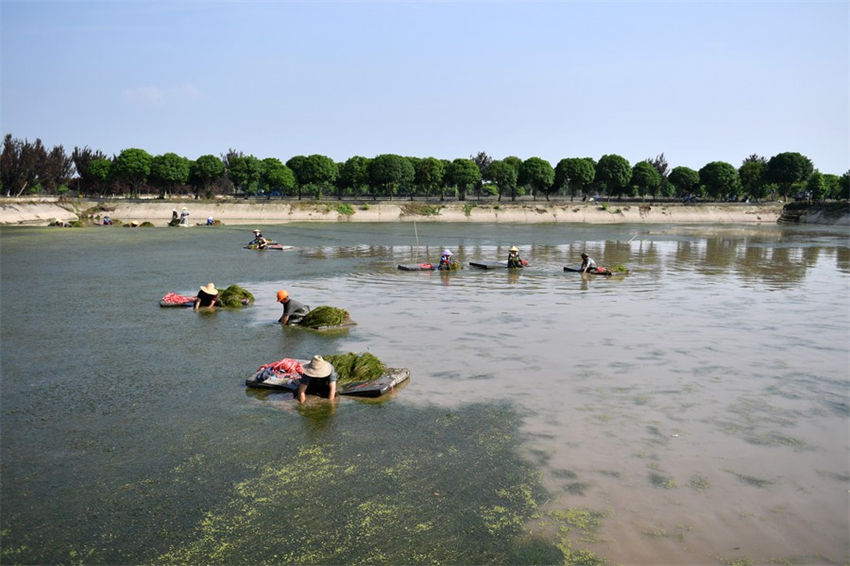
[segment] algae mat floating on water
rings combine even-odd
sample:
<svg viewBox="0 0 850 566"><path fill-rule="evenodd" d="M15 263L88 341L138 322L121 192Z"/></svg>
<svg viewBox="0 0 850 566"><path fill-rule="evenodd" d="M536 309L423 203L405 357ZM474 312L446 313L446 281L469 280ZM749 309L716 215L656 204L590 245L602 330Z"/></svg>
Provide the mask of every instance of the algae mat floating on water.
<svg viewBox="0 0 850 566"><path fill-rule="evenodd" d="M185 540L151 562L168 563L418 564L422 563L483 564L566 563L567 556L562 540L552 540L529 526L545 496L535 469L516 452L519 416L507 406L472 405L454 413L438 409L393 408L379 411L368 409L347 414L344 426L333 426L337 417L328 406L302 408L305 417L316 422L309 444L293 440L295 448L282 451L233 488L222 503L210 509ZM376 435L375 430L391 431Z"/></svg>

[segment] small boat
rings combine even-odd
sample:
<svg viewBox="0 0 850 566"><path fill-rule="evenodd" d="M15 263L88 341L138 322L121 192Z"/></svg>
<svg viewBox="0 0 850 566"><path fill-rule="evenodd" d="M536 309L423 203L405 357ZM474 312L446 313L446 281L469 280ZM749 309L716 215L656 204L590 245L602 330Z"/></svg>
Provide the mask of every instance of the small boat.
<svg viewBox="0 0 850 566"><path fill-rule="evenodd" d="M286 246L276 243L270 243L264 248L259 248L257 244L250 244L243 246L244 249L248 249L260 251L271 250L283 251L293 249L293 246L288 245Z"/></svg>
<svg viewBox="0 0 850 566"><path fill-rule="evenodd" d="M506 259L505 261L483 261L469 262L469 266L481 269L504 269L508 268ZM527 267L529 265L527 261L523 259L522 262L524 267Z"/></svg>
<svg viewBox="0 0 850 566"><path fill-rule="evenodd" d="M588 274L592 274L599 275L610 276L614 274L605 267L599 266L598 267L587 271ZM580 272L582 271L580 266L564 266L562 271L569 272Z"/></svg>
<svg viewBox="0 0 850 566"><path fill-rule="evenodd" d="M400 264L397 266L399 270L412 271L428 271L437 269L437 265L429 263L421 263L419 264Z"/></svg>
<svg viewBox="0 0 850 566"><path fill-rule="evenodd" d="M337 390L339 395L362 397L379 397L391 392L396 387L410 379L410 371L406 368L387 368L383 375L374 380L339 384ZM265 372L259 371L245 381L246 386L251 388L281 391L296 392L300 384L300 376L296 374L279 374L272 372ZM327 396L327 388L314 389L312 385L308 388L307 393ZM307 364L310 360L296 360L302 364Z"/></svg>

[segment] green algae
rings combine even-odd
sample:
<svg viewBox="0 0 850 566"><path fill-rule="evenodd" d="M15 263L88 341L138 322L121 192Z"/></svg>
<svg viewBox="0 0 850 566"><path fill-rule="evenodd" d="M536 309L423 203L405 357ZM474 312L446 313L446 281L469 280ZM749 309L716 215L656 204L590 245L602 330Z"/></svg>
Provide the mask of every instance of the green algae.
<svg viewBox="0 0 850 566"><path fill-rule="evenodd" d="M386 364L370 353L354 353L350 352L345 354L335 354L323 356L325 360L332 364L339 377L339 384L351 383L365 381L370 381L378 378L386 372L387 368Z"/></svg>
<svg viewBox="0 0 850 566"><path fill-rule="evenodd" d="M704 491L710 488L710 482L705 478L698 474L696 474L690 477L689 486L693 489L697 491Z"/></svg>
<svg viewBox="0 0 850 566"><path fill-rule="evenodd" d="M370 412L371 418L388 420L367 426L369 432L392 424L392 431L387 435L365 434L353 417L330 434L314 436L309 444L297 443L236 484L221 503L207 510L191 534L151 561L155 563L287 563L404 564L417 563L606 564L590 552L575 549L565 538L552 538L530 523L541 518L539 507L545 497L538 472L517 454L516 446L519 417L508 408L477 405L455 412L433 414L431 409L411 418L411 409ZM603 515L588 510L572 509L556 519L576 531L597 529Z"/></svg>
<svg viewBox="0 0 850 566"><path fill-rule="evenodd" d="M337 327L351 324L350 315L346 310L331 306L323 305L310 310L308 314L297 324L300 326L315 329L319 329L329 327Z"/></svg>
<svg viewBox="0 0 850 566"><path fill-rule="evenodd" d="M219 294L219 299L224 307L231 308L240 308L254 302L254 295L243 288L235 284L229 286L225 289L221 290Z"/></svg>
<svg viewBox="0 0 850 566"><path fill-rule="evenodd" d="M731 474L735 476L741 482L755 487L762 488L767 487L774 484L774 481L736 472L732 470L726 470L726 472Z"/></svg>

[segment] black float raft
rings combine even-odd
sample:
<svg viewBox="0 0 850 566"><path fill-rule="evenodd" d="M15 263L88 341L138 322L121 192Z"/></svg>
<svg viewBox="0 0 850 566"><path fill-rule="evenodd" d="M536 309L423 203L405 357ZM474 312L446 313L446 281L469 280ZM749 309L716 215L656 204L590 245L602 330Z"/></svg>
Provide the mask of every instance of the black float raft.
<svg viewBox="0 0 850 566"><path fill-rule="evenodd" d="M391 392L396 387L409 380L411 372L406 368L389 368L378 378L373 380L338 384L337 391L340 395L363 397L379 397ZM300 379L277 375L258 381L260 376L259 372L246 380L245 385L251 388L292 392L296 392L300 384ZM327 387L315 388L311 385L306 392L326 397L328 393ZM307 364L310 360L297 360L303 364Z"/></svg>

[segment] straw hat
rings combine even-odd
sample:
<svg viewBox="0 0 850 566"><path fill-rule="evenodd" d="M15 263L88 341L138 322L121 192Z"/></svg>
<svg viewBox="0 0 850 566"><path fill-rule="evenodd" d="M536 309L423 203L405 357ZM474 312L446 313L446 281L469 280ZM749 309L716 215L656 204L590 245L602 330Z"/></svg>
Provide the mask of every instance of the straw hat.
<svg viewBox="0 0 850 566"><path fill-rule="evenodd" d="M509 250L511 252L518 252L519 250L516 246L512 246Z"/></svg>
<svg viewBox="0 0 850 566"><path fill-rule="evenodd" d="M254 228L253 233L260 233L260 230L259 229L255 229Z"/></svg>
<svg viewBox="0 0 850 566"><path fill-rule="evenodd" d="M215 288L215 286L213 282L209 282L206 286L201 286L199 290L210 295L217 295L219 291Z"/></svg>
<svg viewBox="0 0 850 566"><path fill-rule="evenodd" d="M445 256L451 256L453 255L451 251L447 249L446 249L442 251L442 255Z"/></svg>
<svg viewBox="0 0 850 566"><path fill-rule="evenodd" d="M308 364L302 366L303 370L302 372L304 376L320 378L329 377L333 371L333 366L319 355L315 355Z"/></svg>
<svg viewBox="0 0 850 566"><path fill-rule="evenodd" d="M277 301L279 302L289 297L289 295L288 291L284 290L279 290L276 295L277 297Z"/></svg>

